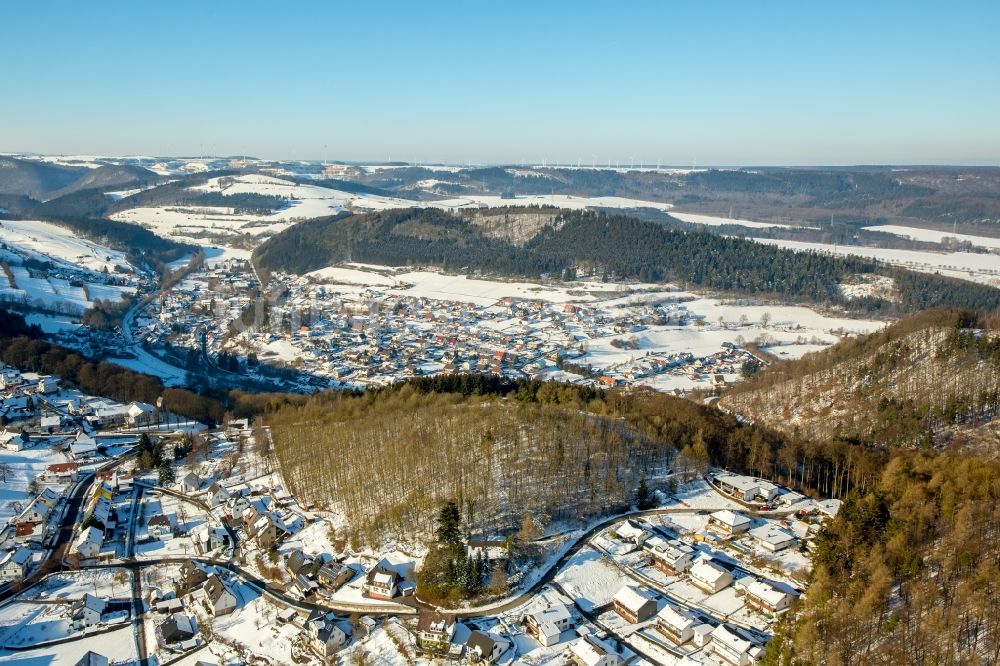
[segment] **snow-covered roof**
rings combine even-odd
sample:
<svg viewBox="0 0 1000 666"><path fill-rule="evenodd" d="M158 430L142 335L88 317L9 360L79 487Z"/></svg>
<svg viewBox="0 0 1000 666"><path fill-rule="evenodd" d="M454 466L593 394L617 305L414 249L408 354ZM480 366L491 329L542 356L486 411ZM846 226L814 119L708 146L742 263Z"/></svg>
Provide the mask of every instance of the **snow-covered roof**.
<svg viewBox="0 0 1000 666"><path fill-rule="evenodd" d="M672 604L668 603L657 615L658 620L669 627L678 630L682 630L688 627L692 627L699 622L694 615L688 611L677 607Z"/></svg>
<svg viewBox="0 0 1000 666"><path fill-rule="evenodd" d="M576 658L586 666L596 666L602 659L606 655L615 653L614 649L607 643L591 635L585 635L571 646L571 651Z"/></svg>
<svg viewBox="0 0 1000 666"><path fill-rule="evenodd" d="M795 540L795 536L790 532L782 528L769 524L750 530L749 534L756 539L774 546L784 545Z"/></svg>
<svg viewBox="0 0 1000 666"><path fill-rule="evenodd" d="M709 517L717 522L728 526L732 528L751 524L751 518L734 511L726 509L712 513Z"/></svg>
<svg viewBox="0 0 1000 666"><path fill-rule="evenodd" d="M614 602L629 610L634 612L639 610L650 601L654 601L657 599L647 590L629 585L624 585L614 597Z"/></svg>
<svg viewBox="0 0 1000 666"><path fill-rule="evenodd" d="M695 562L690 571L691 576L707 583L714 583L724 576L729 575L729 572L716 564L712 560L702 558Z"/></svg>

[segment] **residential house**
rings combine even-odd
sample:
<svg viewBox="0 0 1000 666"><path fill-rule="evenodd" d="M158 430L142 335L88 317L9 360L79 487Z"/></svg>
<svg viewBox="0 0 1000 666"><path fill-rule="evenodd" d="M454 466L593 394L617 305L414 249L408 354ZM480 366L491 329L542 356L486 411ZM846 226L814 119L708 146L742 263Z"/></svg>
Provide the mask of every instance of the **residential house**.
<svg viewBox="0 0 1000 666"><path fill-rule="evenodd" d="M151 425L156 423L159 417L157 408L153 405L146 403L136 401L131 403L126 412L125 420L128 425L132 427L142 427Z"/></svg>
<svg viewBox="0 0 1000 666"><path fill-rule="evenodd" d="M367 574L364 589L365 596L376 599L390 600L396 596L398 592L398 587L402 579L398 572L390 568L380 564L370 570Z"/></svg>
<svg viewBox="0 0 1000 666"><path fill-rule="evenodd" d="M416 630L416 642L422 650L440 654L447 653L450 647L450 643L455 632L456 625L454 616L438 612L421 611L418 620Z"/></svg>
<svg viewBox="0 0 1000 666"><path fill-rule="evenodd" d="M600 639L588 633L570 646L570 658L576 666L617 666L623 662L619 655L608 641Z"/></svg>
<svg viewBox="0 0 1000 666"><path fill-rule="evenodd" d="M313 562L313 558L305 553L299 548L295 548L288 556L285 563L289 572L293 577L302 574L309 575Z"/></svg>
<svg viewBox="0 0 1000 666"><path fill-rule="evenodd" d="M51 434L62 427L62 417L57 414L52 415L45 415L40 418L39 428L42 433Z"/></svg>
<svg viewBox="0 0 1000 666"><path fill-rule="evenodd" d="M647 539L653 535L641 526L637 521L629 519L620 524L616 529L617 537L624 541L635 544L637 546L642 546Z"/></svg>
<svg viewBox="0 0 1000 666"><path fill-rule="evenodd" d="M58 392L58 387L59 379L52 376L45 376L40 378L36 386L36 392L43 394L50 394Z"/></svg>
<svg viewBox="0 0 1000 666"><path fill-rule="evenodd" d="M718 592L730 585L733 580L732 574L727 570L723 568L710 559L703 558L696 561L690 569L689 574L692 583L697 587L711 594Z"/></svg>
<svg viewBox="0 0 1000 666"><path fill-rule="evenodd" d="M195 627L190 617L182 613L174 613L167 618L157 629L158 632L164 644L168 646L190 640L195 636Z"/></svg>
<svg viewBox="0 0 1000 666"><path fill-rule="evenodd" d="M30 523L39 524L45 522L52 508L45 502L37 498L32 501L32 502L17 518L17 523Z"/></svg>
<svg viewBox="0 0 1000 666"><path fill-rule="evenodd" d="M238 600L232 590L214 573L208 576L202 588L205 598L208 602L213 615L219 616L231 613L236 609Z"/></svg>
<svg viewBox="0 0 1000 666"><path fill-rule="evenodd" d="M656 614L658 605L656 597L648 590L630 585L624 585L613 598L614 610L623 618L630 623L644 622Z"/></svg>
<svg viewBox="0 0 1000 666"><path fill-rule="evenodd" d="M0 369L0 389L8 389L15 388L22 383L22 375L16 368L4 367Z"/></svg>
<svg viewBox="0 0 1000 666"><path fill-rule="evenodd" d="M50 488L46 488L41 491L35 502L39 502L47 506L50 511L60 502L60 495Z"/></svg>
<svg viewBox="0 0 1000 666"><path fill-rule="evenodd" d="M16 543L29 543L34 542L41 543L45 536L45 525L41 523L19 522L15 524L15 530L14 539Z"/></svg>
<svg viewBox="0 0 1000 666"><path fill-rule="evenodd" d="M332 613L324 614L317 610L313 610L307 618L304 626L306 634L309 638L311 647L324 659L331 659L348 640L352 632L351 624L344 621L338 621Z"/></svg>
<svg viewBox="0 0 1000 666"><path fill-rule="evenodd" d="M66 463L57 463L49 465L45 471L39 477L41 483L47 484L62 483L70 483L75 482L79 471L79 464L75 462L68 462Z"/></svg>
<svg viewBox="0 0 1000 666"><path fill-rule="evenodd" d="M793 595L767 582L749 576L745 576L737 580L734 586L739 594L743 594L746 605L759 611L771 613L779 612L787 609L794 599Z"/></svg>
<svg viewBox="0 0 1000 666"><path fill-rule="evenodd" d="M82 431L78 431L69 447L71 455L77 460L91 457L96 454L97 450L96 440Z"/></svg>
<svg viewBox="0 0 1000 666"><path fill-rule="evenodd" d="M308 598L315 594L319 589L319 584L310 578L304 573L295 575L293 584L297 588L304 598Z"/></svg>
<svg viewBox="0 0 1000 666"><path fill-rule="evenodd" d="M357 565L343 564L345 565L330 564L320 567L317 573L317 579L321 584L334 590L338 589L355 578L361 571Z"/></svg>
<svg viewBox="0 0 1000 666"><path fill-rule="evenodd" d="M557 604L538 611L527 614L521 619L528 633L533 637L543 646L548 647L558 643L563 632L575 627L574 617L568 606L564 604Z"/></svg>
<svg viewBox="0 0 1000 666"><path fill-rule="evenodd" d="M208 575L202 567L192 560L189 560L181 565L179 578L176 583L176 592L179 597L188 594L201 587L208 578Z"/></svg>
<svg viewBox="0 0 1000 666"><path fill-rule="evenodd" d="M710 514L707 528L725 537L729 538L743 533L748 531L752 523L751 519L746 515L730 510L722 510Z"/></svg>
<svg viewBox="0 0 1000 666"><path fill-rule="evenodd" d="M82 530L74 546L74 550L84 559L88 559L96 557L100 552L103 542L103 532L96 527L92 526Z"/></svg>
<svg viewBox="0 0 1000 666"><path fill-rule="evenodd" d="M172 536L173 530L171 518L167 514L159 513L150 518L147 522L147 529L150 534L155 536L160 539Z"/></svg>
<svg viewBox="0 0 1000 666"><path fill-rule="evenodd" d="M693 562L694 550L686 544L675 540L668 540L655 536L646 541L644 547L651 557L651 564L658 569L671 576L678 575L688 570Z"/></svg>
<svg viewBox="0 0 1000 666"><path fill-rule="evenodd" d="M190 535L196 550L199 554L206 555L229 545L229 535L227 531L220 527L211 526L207 523L202 523L192 530Z"/></svg>
<svg viewBox="0 0 1000 666"><path fill-rule="evenodd" d="M757 661L761 653L761 648L736 628L725 624L720 624L711 632L709 647L713 655L725 663L734 666L749 666Z"/></svg>
<svg viewBox="0 0 1000 666"><path fill-rule="evenodd" d="M715 474L711 480L722 492L740 501L747 503L757 500L768 502L772 501L780 492L780 488L771 482L736 474L724 473Z"/></svg>
<svg viewBox="0 0 1000 666"><path fill-rule="evenodd" d="M6 553L0 561L0 581L21 581L27 574L32 558L32 554L31 550L21 547L14 551Z"/></svg>
<svg viewBox="0 0 1000 666"><path fill-rule="evenodd" d="M797 541L793 533L779 527L768 524L749 531L750 536L756 540L762 548L771 552L777 552L793 546Z"/></svg>
<svg viewBox="0 0 1000 666"><path fill-rule="evenodd" d="M200 477L192 471L184 475L179 482L180 488L183 493L195 493L200 489L201 483Z"/></svg>
<svg viewBox="0 0 1000 666"><path fill-rule="evenodd" d="M498 636L477 630L472 631L466 643L467 654L471 662L490 664L497 662L510 646L510 642Z"/></svg>
<svg viewBox="0 0 1000 666"><path fill-rule="evenodd" d="M669 603L657 614L657 621L656 626L657 630L675 644L680 645L692 639L694 635L694 629L700 622L695 615L686 610Z"/></svg>
<svg viewBox="0 0 1000 666"><path fill-rule="evenodd" d="M230 493L222 486L216 482L211 485L208 492L210 493L208 503L210 507L214 508L226 503L230 497Z"/></svg>
<svg viewBox="0 0 1000 666"><path fill-rule="evenodd" d="M100 624L103 616L107 607L107 602L103 599L97 597L86 592L83 597L73 602L70 615L73 628L80 629Z"/></svg>

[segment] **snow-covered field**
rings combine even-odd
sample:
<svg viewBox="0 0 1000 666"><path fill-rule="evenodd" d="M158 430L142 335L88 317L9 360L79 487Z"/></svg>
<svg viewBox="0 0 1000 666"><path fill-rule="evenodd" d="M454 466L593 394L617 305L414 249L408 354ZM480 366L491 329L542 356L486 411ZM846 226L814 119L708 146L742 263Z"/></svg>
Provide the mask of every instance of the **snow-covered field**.
<svg viewBox="0 0 1000 666"><path fill-rule="evenodd" d="M26 507L26 503L32 496L28 489L31 482L50 465L69 461L68 456L45 443L16 453L0 447L0 463L7 464L10 469L5 481L0 484L0 526L5 525L7 521L15 515L17 506Z"/></svg>
<svg viewBox="0 0 1000 666"><path fill-rule="evenodd" d="M790 225L775 223L759 222L743 219L727 218L716 216L675 211L670 211L670 215L686 223L710 226L736 225L751 228L798 228Z"/></svg>
<svg viewBox="0 0 1000 666"><path fill-rule="evenodd" d="M115 267L119 265L129 267L125 254L78 237L69 229L41 221L13 220L3 220L0 224L0 240L7 245L33 255L40 260L51 259L73 268L84 268L97 272L115 272Z"/></svg>
<svg viewBox="0 0 1000 666"><path fill-rule="evenodd" d="M756 241L798 251L811 251L840 255L851 255L875 259L891 264L918 271L931 273L938 272L945 275L992 285L1000 285L1000 259L994 254L981 254L965 252L936 252L912 250L888 249L857 246L829 245L820 243L762 238L755 238Z"/></svg>
<svg viewBox="0 0 1000 666"><path fill-rule="evenodd" d="M598 551L587 546L579 550L560 571L554 581L568 594L575 599L582 610L589 611L610 603L614 596L628 580L622 572L610 562L604 559Z"/></svg>
<svg viewBox="0 0 1000 666"><path fill-rule="evenodd" d="M5 220L0 223L0 242L7 247L0 252L0 257L8 263L10 275L0 274L0 298L21 301L55 311L81 313L97 299L116 301L136 291L134 287L109 284L105 273L127 280L135 273L123 253L77 237L68 229L44 222L17 220ZM30 261L41 261L56 265L54 271L29 269Z"/></svg>
<svg viewBox="0 0 1000 666"><path fill-rule="evenodd" d="M995 249L1000 247L1000 238L953 233L930 229L897 225L877 225L864 227L865 230L881 232L908 238L918 241L937 243L941 243L947 238L954 239L961 242L968 242L976 246Z"/></svg>

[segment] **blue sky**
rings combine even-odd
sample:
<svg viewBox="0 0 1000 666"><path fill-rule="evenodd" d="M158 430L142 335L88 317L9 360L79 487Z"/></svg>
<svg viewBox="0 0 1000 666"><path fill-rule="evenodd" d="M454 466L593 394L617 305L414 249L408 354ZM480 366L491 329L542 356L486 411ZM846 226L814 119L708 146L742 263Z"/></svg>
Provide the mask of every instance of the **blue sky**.
<svg viewBox="0 0 1000 666"><path fill-rule="evenodd" d="M0 80L0 151L167 155L250 154L266 158L502 162L657 162L673 165L919 163L1000 164L1000 2L578 2L259 2L10 2L3 3Z"/></svg>

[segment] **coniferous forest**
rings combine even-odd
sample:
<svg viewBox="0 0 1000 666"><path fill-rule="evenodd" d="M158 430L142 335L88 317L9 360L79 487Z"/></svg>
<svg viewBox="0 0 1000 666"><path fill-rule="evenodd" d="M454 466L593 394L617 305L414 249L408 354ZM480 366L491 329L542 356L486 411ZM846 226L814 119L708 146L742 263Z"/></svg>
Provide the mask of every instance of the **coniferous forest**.
<svg viewBox="0 0 1000 666"><path fill-rule="evenodd" d="M404 209L357 215L346 214L306 221L274 236L255 250L253 259L259 270L304 273L345 261L401 266L432 265L447 270L532 278L586 275L609 280L671 281L683 287L809 303L831 304L864 313L903 314L941 305L987 310L1000 307L1000 289L951 278L889 267L869 259L788 250L747 240L699 231L682 230L621 215L591 212L564 212L521 246L484 234L464 217L438 210ZM876 298L845 300L838 285L847 277L862 274L881 274L895 279L897 297L892 301Z"/></svg>

